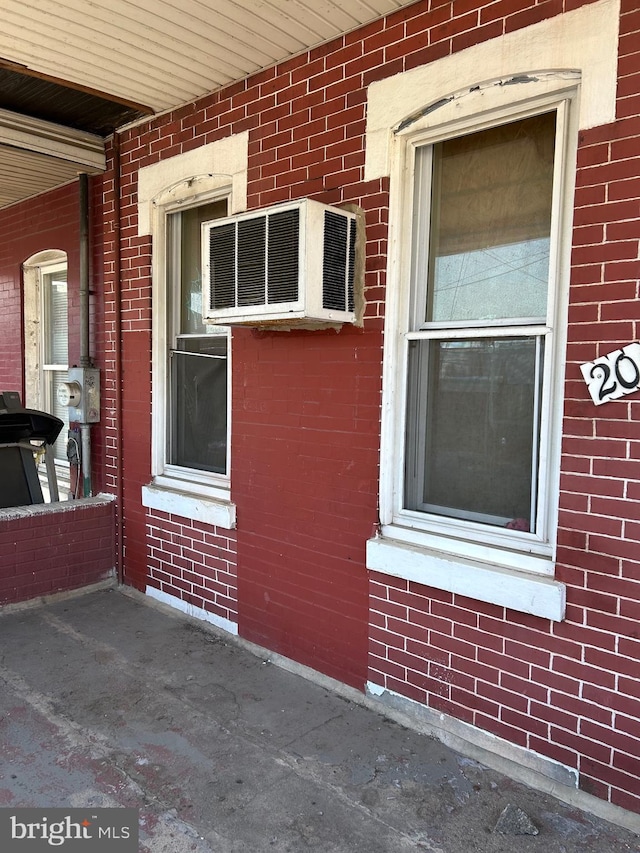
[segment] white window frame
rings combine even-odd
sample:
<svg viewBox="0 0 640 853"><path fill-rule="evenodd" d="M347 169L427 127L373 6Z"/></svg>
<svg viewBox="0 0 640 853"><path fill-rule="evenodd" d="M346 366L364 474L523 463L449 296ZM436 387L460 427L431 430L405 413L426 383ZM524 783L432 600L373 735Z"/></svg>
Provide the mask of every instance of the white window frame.
<svg viewBox="0 0 640 853"><path fill-rule="evenodd" d="M371 84L368 91L365 166L365 181L390 178L390 220L384 355L380 499L381 533L367 543L367 567L371 570L550 619L563 619L565 607L565 587L553 579L555 526L547 533L551 555L499 547L392 524L396 478L393 459L397 429L396 368L401 289L406 282L406 250L401 244L400 224L405 202L405 152L408 135L449 125L453 133L454 122L475 116L473 128L480 127L484 117L503 108L512 112L546 94L557 100L577 92L570 118L569 143L565 161L564 192L561 227L565 240L560 258L563 281L568 283L573 188L577 130L600 126L615 121L620 0L600 0L523 28ZM555 342L558 359L555 381L558 418L562 403L562 338ZM556 483L559 476L559 428L546 468ZM565 337L567 283L557 313L558 335ZM550 502L555 502L556 486L549 493Z"/></svg>
<svg viewBox="0 0 640 853"><path fill-rule="evenodd" d="M394 447L399 451L392 466L396 478L391 490L391 508L385 513L391 525L420 530L440 536L472 540L472 552L477 542L525 552L525 563L517 562L521 568L551 574L552 567L526 558L526 554L552 556L553 528L555 513L551 511L554 473L550 460L559 458L559 418L557 413L562 407L562 382L554 380L558 370L559 353L556 345L559 305L565 304L568 287L566 264L562 265L562 178L567 146L567 123L568 99L556 100L545 98L514 111L501 110L478 123L476 117L424 133L407 136L404 154L407 185L400 244L411 246L414 207L415 161L417 150L466 133L471 133L555 110L557 119L550 243L548 303L546 324L508 326L495 322L485 330L488 336L538 336L545 339L544 373L541 402L541 439L538 469L538 533L525 533L403 508L404 484L404 452L406 429L408 343L414 340L468 338L470 334L467 324L455 329L458 324L428 323L423 330L411 330L411 314L417 315L421 309L411 304L425 298L426 282L412 294L408 264L404 266L398 315L399 335L395 365L394 389L395 403ZM476 326L470 337L480 337L484 334Z"/></svg>
<svg viewBox="0 0 640 853"><path fill-rule="evenodd" d="M41 409L51 412L56 396L56 391L50 374L56 371L68 371L68 358L66 363L50 363L45 361L45 353L49 346L51 334L51 319L47 310L46 286L45 280L47 276L60 272L67 272L67 262L59 262L38 267L39 280L40 326L41 332L40 337ZM67 346L68 344L68 312L67 314ZM67 313L68 311L68 297L67 299Z"/></svg>
<svg viewBox="0 0 640 853"><path fill-rule="evenodd" d="M240 134L169 159L140 170L138 188L139 212L139 233L152 235L152 444L151 448L152 482L142 488L142 501L144 506L228 529L235 528L236 510L231 498L231 442L232 336L229 328L213 328L211 333L224 335L228 338L227 427L227 471L225 475L172 465L167 461L168 419L167 405L170 377L168 356L169 352L168 304L175 296L169 293L167 262L167 217L173 213L228 198L228 214L246 210L246 187L248 134Z"/></svg>
<svg viewBox="0 0 640 853"><path fill-rule="evenodd" d="M549 80L545 81L543 94L515 92L512 101L486 109L486 100L470 91L453 110L443 109L441 122L419 119L395 133L391 179L389 254L383 373L380 498L380 535L367 544L367 568L557 620L564 618L565 587L554 580L563 390L563 369L570 260L573 185L577 139L577 80L559 79L556 92L549 92ZM552 420L542 425L547 438L540 450L539 530L533 534L404 509L404 453L406 426L408 340L415 338L442 337L442 330L410 331L413 294L411 290L411 245L414 211L413 197L415 153L419 147L553 110L558 110L552 208L552 232L550 263L549 313L546 325L536 330L545 337L545 379L543 387L543 413ZM532 326L505 327L504 334L531 333ZM447 331L447 337L468 335L466 329Z"/></svg>
<svg viewBox="0 0 640 853"><path fill-rule="evenodd" d="M227 338L227 420L226 473L222 474L184 467L169 462L167 458L170 439L167 405L170 395L171 370L169 363L169 354L173 346L173 338L186 336L174 332L169 328L180 312L180 294L176 288L170 291L167 259L167 222L170 215L213 202L228 199L230 194L228 186L219 190L199 196L194 203L168 204L158 208L158 227L154 235L158 244L164 248L163 262L158 264L157 285L158 303L154 295L154 305L159 305L153 316L157 321L157 332L154 336L154 388L154 405L158 396L158 406L154 410L154 433L152 471L156 485L174 486L177 482L183 490L222 500L228 499L230 487L231 401L232 353L230 327L211 326L210 334Z"/></svg>
<svg viewBox="0 0 640 853"><path fill-rule="evenodd" d="M40 252L27 259L23 265L23 278L24 292L23 301L24 323L24 374L25 396L24 407L51 412L55 396L55 388L51 388L46 375L51 369L68 370L68 364L45 366L44 357L46 342L44 337L48 332L44 306L44 276L50 273L64 270L68 274L67 254L63 251L53 249ZM70 465L66 456L54 459L60 499L67 498L70 488ZM48 495L48 478L42 469L40 476L43 491ZM65 425L61 433L61 438L65 439L68 426L68 414Z"/></svg>
<svg viewBox="0 0 640 853"><path fill-rule="evenodd" d="M169 353L172 345L169 312L175 313L179 294L170 291L167 257L167 223L169 215L230 197L230 186L222 182L219 187L191 195L176 202L175 198L157 204L154 214L153 243L153 332L152 357L152 483L142 491L146 506L201 520L209 520L219 526L231 528L235 523L235 510L230 501L232 339L229 327L212 327L212 334L227 337L227 452L226 475L178 466L168 461L169 422L168 404L171 375L169 361Z"/></svg>

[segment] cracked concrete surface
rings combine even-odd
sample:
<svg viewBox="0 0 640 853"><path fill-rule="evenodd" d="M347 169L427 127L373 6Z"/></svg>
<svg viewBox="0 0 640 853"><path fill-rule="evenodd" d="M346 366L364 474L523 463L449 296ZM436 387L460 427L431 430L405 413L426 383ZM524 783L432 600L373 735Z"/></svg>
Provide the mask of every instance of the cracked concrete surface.
<svg viewBox="0 0 640 853"><path fill-rule="evenodd" d="M638 835L585 814L496 773L440 744L254 655L204 626L111 589L2 615L0 623L0 806L118 806L139 808L142 853L294 853L312 848L327 853L430 851L434 853L511 853L512 849L556 853L639 853ZM492 831L508 803L522 809L540 830L539 835L510 837Z"/></svg>

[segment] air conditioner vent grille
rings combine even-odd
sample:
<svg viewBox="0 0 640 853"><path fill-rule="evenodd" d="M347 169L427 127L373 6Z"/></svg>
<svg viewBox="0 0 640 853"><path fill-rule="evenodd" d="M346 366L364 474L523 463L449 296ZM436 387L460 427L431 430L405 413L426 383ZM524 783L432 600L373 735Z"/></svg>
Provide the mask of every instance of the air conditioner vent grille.
<svg viewBox="0 0 640 853"><path fill-rule="evenodd" d="M299 208L271 214L268 218L269 239L268 268L268 284L267 303L271 304L297 301L299 293Z"/></svg>
<svg viewBox="0 0 640 853"><path fill-rule="evenodd" d="M354 298L354 289L362 293L363 263L359 261L363 240L359 215L352 211L338 209L310 199L301 199L259 211L242 212L225 219L202 223L203 319L207 322L261 326L277 324L277 328L317 328L357 322L362 310L362 298Z"/></svg>
<svg viewBox="0 0 640 853"><path fill-rule="evenodd" d="M259 304L265 302L266 234L266 221L263 217L238 221L237 226L237 304L243 306Z"/></svg>
<svg viewBox="0 0 640 853"><path fill-rule="evenodd" d="M211 231L209 249L211 276L216 285L210 289L210 309L217 309L229 308L235 306L235 233L236 229L234 223L227 223Z"/></svg>
<svg viewBox="0 0 640 853"><path fill-rule="evenodd" d="M347 267L348 245L348 220L344 217L325 210L324 219L324 231L325 235L323 255L323 282L322 291L324 308L343 311L347 310L348 297L347 292L347 281L345 274Z"/></svg>
<svg viewBox="0 0 640 853"><path fill-rule="evenodd" d="M347 285L348 302L347 309L350 313L355 310L355 275L356 253L357 227L356 219L350 219L349 224L348 276Z"/></svg>

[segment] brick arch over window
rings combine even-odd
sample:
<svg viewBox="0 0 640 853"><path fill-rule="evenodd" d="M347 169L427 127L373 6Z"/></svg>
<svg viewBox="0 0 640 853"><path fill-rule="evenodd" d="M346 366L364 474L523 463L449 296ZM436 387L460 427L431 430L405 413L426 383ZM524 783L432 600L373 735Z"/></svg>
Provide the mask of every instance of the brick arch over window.
<svg viewBox="0 0 640 853"><path fill-rule="evenodd" d="M541 95L544 87L557 93L561 75L579 73L581 96L578 103L578 126L581 130L606 124L614 120L617 84L618 0L603 0L504 35L497 50L493 39L436 61L372 83L368 88L365 175L367 181L389 175L395 138L404 121L420 118L422 127L429 126L429 109L437 124L455 120L456 106L470 100L464 93L474 94L473 100L482 99L488 109L496 109L502 100L513 104L513 88L519 89L518 97L526 98ZM565 81L573 89L578 81L574 78ZM488 83L478 83L479 69ZM525 79L529 81L525 85L513 86ZM452 81L456 81L456 90L451 89ZM418 128L412 123L409 132Z"/></svg>
<svg viewBox="0 0 640 853"><path fill-rule="evenodd" d="M501 90L511 90L515 87L524 87L522 91L525 97L530 97L530 92L524 92L524 88L530 90L535 88L535 93L538 97L548 89L557 94L565 85L569 89L574 89L581 79L581 72L574 70L555 70L551 71L528 71L477 82L458 90L443 95L407 115L397 122L393 130L394 135L411 129L416 124L421 122L422 126L427 126L431 123L441 124L455 120L459 112L467 110L466 101L470 99L481 99L492 104L496 96L501 99ZM478 107L471 107L474 112L478 112ZM511 93L508 100L513 100Z"/></svg>

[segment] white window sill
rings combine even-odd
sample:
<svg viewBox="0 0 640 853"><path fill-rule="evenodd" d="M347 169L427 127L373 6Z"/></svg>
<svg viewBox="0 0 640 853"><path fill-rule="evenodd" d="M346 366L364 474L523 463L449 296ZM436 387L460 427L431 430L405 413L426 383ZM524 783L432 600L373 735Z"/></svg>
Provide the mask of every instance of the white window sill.
<svg viewBox="0 0 640 853"><path fill-rule="evenodd" d="M367 542L366 561L367 569L469 597L478 600L556 621L564 620L566 601L566 589L564 585L545 575L537 575L527 571L521 572L485 561L481 562L385 537L377 537Z"/></svg>
<svg viewBox="0 0 640 853"><path fill-rule="evenodd" d="M225 529L234 529L236 524L236 505L227 497L222 497L190 493L180 489L179 484L169 486L155 482L142 487L142 504L146 507L193 520L209 524Z"/></svg>

